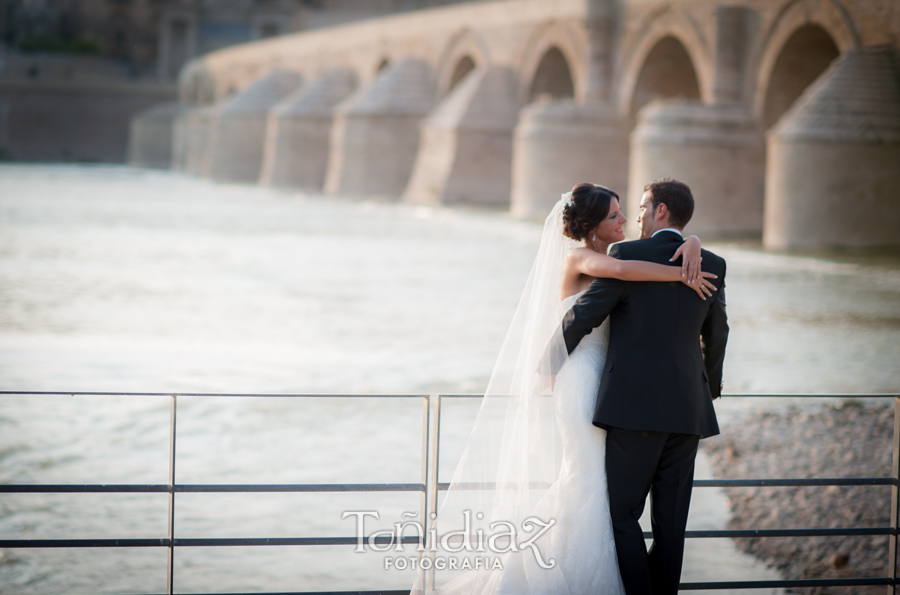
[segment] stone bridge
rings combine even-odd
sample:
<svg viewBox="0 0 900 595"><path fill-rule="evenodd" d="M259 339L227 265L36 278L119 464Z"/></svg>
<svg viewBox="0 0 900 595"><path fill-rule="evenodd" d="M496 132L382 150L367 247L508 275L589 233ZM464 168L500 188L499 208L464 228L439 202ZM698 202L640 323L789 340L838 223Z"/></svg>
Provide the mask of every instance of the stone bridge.
<svg viewBox="0 0 900 595"><path fill-rule="evenodd" d="M180 101L147 111L131 122L131 160L133 164L169 167L218 180L322 190L327 194L386 196L413 203L498 205L521 217L543 217L562 192L585 180L617 189L632 225L645 182L671 175L691 185L698 206L688 231L705 236L761 236L768 248L900 246L900 4L895 0L533 0L496 0L430 9L241 45L211 53L188 64L179 75Z"/></svg>

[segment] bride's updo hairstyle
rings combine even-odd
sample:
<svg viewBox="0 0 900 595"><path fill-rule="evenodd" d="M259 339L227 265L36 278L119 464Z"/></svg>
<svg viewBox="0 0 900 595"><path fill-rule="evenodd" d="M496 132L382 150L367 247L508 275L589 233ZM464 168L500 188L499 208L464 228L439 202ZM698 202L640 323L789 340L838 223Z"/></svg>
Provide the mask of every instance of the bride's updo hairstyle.
<svg viewBox="0 0 900 595"><path fill-rule="evenodd" d="M619 198L616 193L602 186L589 183L580 183L573 187L569 201L563 209L563 234L571 239L580 241L587 237L592 230L608 215L612 198Z"/></svg>

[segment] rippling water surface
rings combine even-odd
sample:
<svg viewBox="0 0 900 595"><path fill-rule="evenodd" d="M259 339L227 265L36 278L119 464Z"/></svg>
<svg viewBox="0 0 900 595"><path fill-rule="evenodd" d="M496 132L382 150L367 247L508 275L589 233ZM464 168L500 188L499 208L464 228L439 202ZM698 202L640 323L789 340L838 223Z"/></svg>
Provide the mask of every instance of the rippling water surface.
<svg viewBox="0 0 900 595"><path fill-rule="evenodd" d="M377 202L357 202L243 186L221 185L171 174L112 167L0 165L0 390L385 393L476 392L484 388L538 246L541 226L487 211L439 209ZM732 332L725 366L727 392L872 392L900 390L900 267L896 258L827 260L767 254L748 244L710 244L728 262L727 297ZM421 482L422 403L419 399L196 398L179 402L177 480L181 483ZM0 483L167 483L169 403L166 397L44 397L0 396ZM176 556L176 589L183 592L389 588L409 587L410 575L380 569L381 557L319 547L183 548ZM417 494L178 495L176 530L178 537L352 536L353 522L339 518L344 510L380 510L383 521L366 528L387 527L419 504ZM163 592L165 587L165 551L150 548L109 550L0 550L0 593ZM0 497L0 539L84 537L165 537L166 495L23 495ZM476 409L462 402L446 407L443 469L452 469ZM734 400L716 405L725 419L749 407L780 406L779 401Z"/></svg>

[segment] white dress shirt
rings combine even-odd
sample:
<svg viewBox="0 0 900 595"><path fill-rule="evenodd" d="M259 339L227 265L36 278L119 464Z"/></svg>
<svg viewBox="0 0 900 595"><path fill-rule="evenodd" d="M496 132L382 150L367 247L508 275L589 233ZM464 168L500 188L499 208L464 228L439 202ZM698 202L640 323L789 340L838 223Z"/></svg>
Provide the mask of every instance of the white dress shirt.
<svg viewBox="0 0 900 595"><path fill-rule="evenodd" d="M677 233L678 235L683 237L683 235L681 231L677 229L673 228L666 228L655 231L651 236L652 237L653 237L659 233L663 232L664 231L669 231Z"/></svg>

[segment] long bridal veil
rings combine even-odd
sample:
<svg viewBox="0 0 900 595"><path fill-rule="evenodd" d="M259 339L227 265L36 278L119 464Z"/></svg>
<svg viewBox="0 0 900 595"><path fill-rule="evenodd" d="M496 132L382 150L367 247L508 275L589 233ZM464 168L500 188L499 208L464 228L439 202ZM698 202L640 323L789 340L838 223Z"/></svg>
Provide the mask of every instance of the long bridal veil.
<svg viewBox="0 0 900 595"><path fill-rule="evenodd" d="M560 298L562 266L567 255L578 243L563 236L563 209L570 196L569 192L558 201L545 221L540 247L509 330L503 344L472 431L435 518L428 529L437 539L425 555L432 557L428 566L467 569L433 592L443 595L451 593L486 595L497 591L497 559L504 565L517 555L529 557L526 570L560 563L542 556L541 544L553 530L552 519L537 519L528 516L561 473L562 444L554 413L551 379L547 374L548 361L556 371L568 360L560 328L563 315ZM420 570L412 590L413 595L431 592L424 571ZM439 572L436 584L443 582Z"/></svg>

